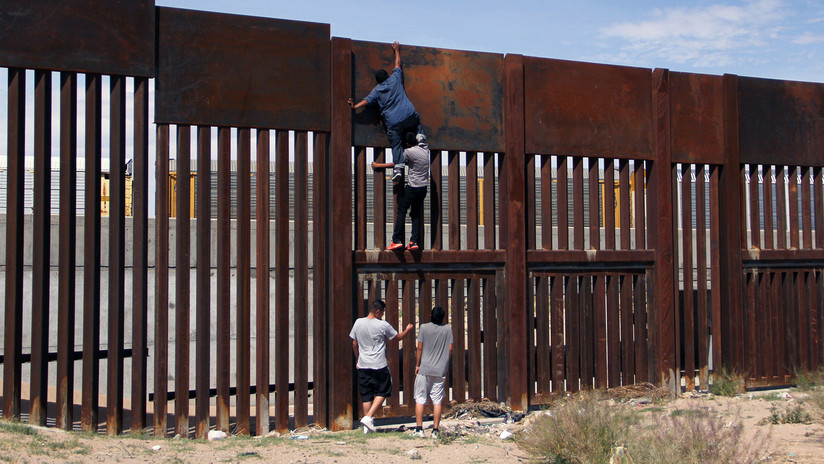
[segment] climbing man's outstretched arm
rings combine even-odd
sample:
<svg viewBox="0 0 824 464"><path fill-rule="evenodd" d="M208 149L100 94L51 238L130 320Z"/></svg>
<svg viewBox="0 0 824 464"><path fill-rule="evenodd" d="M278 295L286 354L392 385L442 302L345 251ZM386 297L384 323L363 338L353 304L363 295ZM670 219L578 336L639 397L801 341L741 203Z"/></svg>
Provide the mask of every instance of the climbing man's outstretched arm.
<svg viewBox="0 0 824 464"><path fill-rule="evenodd" d="M399 41L395 41L392 45L393 51L394 51L395 63L395 68L400 68L401 66L400 47Z"/></svg>
<svg viewBox="0 0 824 464"><path fill-rule="evenodd" d="M349 98L348 101L349 106L353 109L358 109L363 107L367 105L368 101L365 99L362 100L356 104L355 103L353 98Z"/></svg>

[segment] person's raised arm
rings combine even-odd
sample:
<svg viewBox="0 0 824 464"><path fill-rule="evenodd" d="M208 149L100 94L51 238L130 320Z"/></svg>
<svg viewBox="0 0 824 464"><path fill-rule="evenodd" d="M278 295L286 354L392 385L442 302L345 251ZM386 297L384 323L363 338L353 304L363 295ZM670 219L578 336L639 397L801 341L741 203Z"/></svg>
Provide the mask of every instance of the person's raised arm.
<svg viewBox="0 0 824 464"><path fill-rule="evenodd" d="M349 98L347 102L352 109L358 109L364 107L368 104L368 102L365 98L356 104L355 103L353 98Z"/></svg>
<svg viewBox="0 0 824 464"><path fill-rule="evenodd" d="M397 337L397 340L403 340L409 333L414 327L412 323L408 324L404 331L400 333Z"/></svg>
<svg viewBox="0 0 824 464"><path fill-rule="evenodd" d="M395 64L394 68L400 68L401 66L400 47L399 41L395 41L392 46L394 52Z"/></svg>

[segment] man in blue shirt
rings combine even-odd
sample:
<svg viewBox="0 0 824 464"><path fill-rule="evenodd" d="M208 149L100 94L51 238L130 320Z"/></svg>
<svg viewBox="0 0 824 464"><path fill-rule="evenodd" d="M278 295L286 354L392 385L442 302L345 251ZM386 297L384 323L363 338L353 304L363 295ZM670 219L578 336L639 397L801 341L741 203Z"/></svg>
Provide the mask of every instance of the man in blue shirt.
<svg viewBox="0 0 824 464"><path fill-rule="evenodd" d="M397 182L401 179L403 171L403 137L406 132L413 131L417 134L423 134L419 116L405 91L403 84L403 72L401 68L400 46L396 40L392 46L395 58L395 66L390 76L385 70L380 70L375 73L377 84L365 98L356 104L352 98L347 101L353 109L358 109L370 104L377 104L386 127L386 134L392 149L394 169L392 178L393 182Z"/></svg>

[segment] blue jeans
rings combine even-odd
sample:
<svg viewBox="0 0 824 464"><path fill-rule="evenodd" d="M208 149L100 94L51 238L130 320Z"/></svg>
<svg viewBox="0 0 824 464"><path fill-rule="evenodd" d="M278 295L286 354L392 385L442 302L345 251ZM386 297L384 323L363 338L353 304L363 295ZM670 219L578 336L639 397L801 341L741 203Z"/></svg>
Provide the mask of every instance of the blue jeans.
<svg viewBox="0 0 824 464"><path fill-rule="evenodd" d="M422 129L420 121L419 114L415 112L400 123L392 126L387 126L386 130L386 134L392 150L393 162L396 165L403 164L403 138L405 133L415 129L416 134L422 133Z"/></svg>

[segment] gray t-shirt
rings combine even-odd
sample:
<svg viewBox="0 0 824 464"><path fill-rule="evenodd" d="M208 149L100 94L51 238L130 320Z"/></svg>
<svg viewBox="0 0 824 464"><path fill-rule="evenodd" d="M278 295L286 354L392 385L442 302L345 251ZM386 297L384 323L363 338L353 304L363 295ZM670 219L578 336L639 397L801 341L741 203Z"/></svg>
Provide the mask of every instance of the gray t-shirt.
<svg viewBox="0 0 824 464"><path fill-rule="evenodd" d="M360 369L382 369L388 365L386 360L385 351L386 341L395 337L399 334L389 323L381 319L364 317L356 320L349 334L350 338L358 342L358 354L357 367Z"/></svg>
<svg viewBox="0 0 824 464"><path fill-rule="evenodd" d="M428 375L445 376L448 368L449 358L450 353L449 348L453 341L453 336L450 324L437 325L430 322L420 326L417 341L422 343L423 349L418 373L422 375Z"/></svg>
<svg viewBox="0 0 824 464"><path fill-rule="evenodd" d="M408 179L408 185L412 187L428 187L429 183L430 153L427 145L424 143L408 148L403 151L405 162L409 168Z"/></svg>

